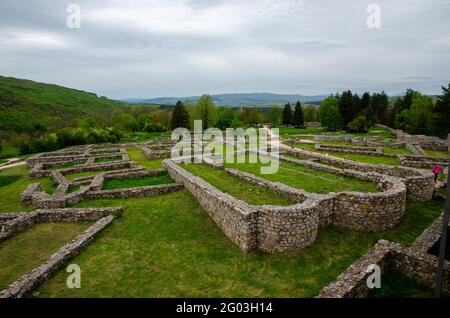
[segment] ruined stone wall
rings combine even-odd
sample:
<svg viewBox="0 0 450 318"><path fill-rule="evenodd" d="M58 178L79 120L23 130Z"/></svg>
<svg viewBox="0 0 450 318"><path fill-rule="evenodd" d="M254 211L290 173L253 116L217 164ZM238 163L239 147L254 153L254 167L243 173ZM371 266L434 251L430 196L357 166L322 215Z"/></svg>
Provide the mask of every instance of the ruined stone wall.
<svg viewBox="0 0 450 318"><path fill-rule="evenodd" d="M398 244L383 240L380 240L376 246L346 269L343 273L338 276L336 280L321 290L318 297L332 298L355 297L361 298L367 296L370 290L366 283L368 276L374 272L368 270L368 265L375 264L380 266L382 275L387 272L395 272L415 280L427 286L430 290L435 288L438 257L428 253L429 249L439 240L441 234L442 218L442 214L434 223L421 234L411 246L406 248ZM450 261L444 260L442 293L445 295L450 295Z"/></svg>
<svg viewBox="0 0 450 318"><path fill-rule="evenodd" d="M238 200L227 194L223 193L200 178L194 176L170 160L164 160L163 165L168 171L172 179L181 184L194 195L201 205L214 221L230 239L244 251L247 252L257 247L257 207L253 207L242 201Z"/></svg>
<svg viewBox="0 0 450 318"><path fill-rule="evenodd" d="M434 175L430 172L425 172L406 167L397 167L382 165L377 165L360 163L355 161L328 156L300 149L288 147L283 147L283 149L290 154L298 156L301 158L314 159L329 165L336 166L349 170L364 172L375 172L381 174L388 175L404 179L407 190L407 200L413 202L422 202L431 200L434 192Z"/></svg>
<svg viewBox="0 0 450 318"><path fill-rule="evenodd" d="M299 189L295 189L278 182L272 182L254 175L234 169L224 169L227 173L266 188L298 203L288 206L252 206L227 194L220 191L202 179L194 176L171 160L165 160L163 164L173 179L182 184L195 196L208 213L229 238L245 251L250 250L257 247L267 252L273 252L293 250L307 246L313 243L317 235L319 227L333 224L349 228L367 231L378 231L397 226L404 213L406 201L406 189L400 179L373 174L352 173L366 179L378 182L381 193L360 193L354 192L332 193L324 195L312 194ZM330 166L330 169L339 170Z"/></svg>
<svg viewBox="0 0 450 318"><path fill-rule="evenodd" d="M50 256L48 260L42 265L23 275L4 290L0 292L0 298L20 298L25 296L47 279L51 274L55 272L69 259L76 255L90 243L98 233L102 231L106 227L111 224L114 219L114 215L109 215L99 220L69 243L60 248L57 252Z"/></svg>

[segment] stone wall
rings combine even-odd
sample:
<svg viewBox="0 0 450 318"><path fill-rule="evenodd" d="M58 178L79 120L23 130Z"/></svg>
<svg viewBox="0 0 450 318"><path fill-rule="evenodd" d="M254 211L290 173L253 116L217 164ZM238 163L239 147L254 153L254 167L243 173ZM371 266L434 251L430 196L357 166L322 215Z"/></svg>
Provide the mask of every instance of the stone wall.
<svg viewBox="0 0 450 318"><path fill-rule="evenodd" d="M325 195L311 194L299 189L292 188L278 182L272 182L245 172L234 169L224 169L227 173L266 188L298 203L288 206L253 206L220 191L202 179L191 174L171 160L166 160L162 163L173 179L182 184L194 195L202 206L228 237L244 251L248 251L255 248L268 252L288 251L298 249L312 244L316 238L319 227L333 224L349 228L367 231L377 231L392 227L398 224L405 211L406 189L403 183L399 179L375 174L361 174L364 178L379 182L380 193L360 193L354 192L332 193Z"/></svg>
<svg viewBox="0 0 450 318"><path fill-rule="evenodd" d="M358 298L367 297L370 291L366 283L367 277L372 273L367 271L369 265L374 264L379 265L381 269L381 274L388 272L395 272L415 280L431 289L435 289L437 266L439 258L428 253L429 249L439 240L441 232L442 220L442 214L433 224L422 233L410 247L406 248L398 244L382 240L365 255L350 266L331 283L320 291L319 297L332 298L341 298L345 297ZM445 259L444 264L443 281L442 290L444 295L450 295L450 262Z"/></svg>
<svg viewBox="0 0 450 318"><path fill-rule="evenodd" d="M99 232L100 232L114 221L114 215L110 215L100 219L93 225L69 243L60 248L57 252L50 256L46 262L38 267L23 275L9 286L8 288L0 292L0 298L20 298L25 296L47 279L50 275L56 271L68 260L77 254L89 244Z"/></svg>
<svg viewBox="0 0 450 318"><path fill-rule="evenodd" d="M94 176L84 177L78 178L72 181L68 181L63 174L64 171L52 171L51 174L55 182L59 184L53 195L47 194L42 188L40 183L35 183L31 184L22 192L21 197L23 203L30 203L39 208L61 208L75 204L87 199L110 198L135 198L159 195L180 190L183 186L179 184L168 184L149 186L109 190L102 190L104 181L110 179L129 179L138 178L146 176L154 176L166 173L165 169L146 170L144 167L134 166L130 169L121 169L116 171L102 172ZM69 193L70 186L81 186L76 192Z"/></svg>
<svg viewBox="0 0 450 318"><path fill-rule="evenodd" d="M372 272L368 270L369 265L374 264L380 266L382 273L388 271L390 259L392 242L381 240L375 246L368 251L368 253L359 259L338 276L336 280L321 290L318 296L320 298L363 298L367 297L370 291L366 283L367 279Z"/></svg>
<svg viewBox="0 0 450 318"><path fill-rule="evenodd" d="M281 149L292 155L298 156L300 158L313 159L328 165L336 166L344 169L365 172L374 172L399 178L404 179L407 191L407 200L414 202L422 202L431 200L434 192L434 175L430 172L425 172L406 167L397 167L382 165L367 164L361 163L355 161L328 156L300 149L285 146Z"/></svg>
<svg viewBox="0 0 450 318"><path fill-rule="evenodd" d="M31 212L10 213L5 216L2 216L3 220L0 224L0 241L7 239L16 234L37 223L48 222L70 222L91 221L95 221L112 214L118 213L122 211L122 207L114 207L110 208L78 208L56 209L42 209Z"/></svg>

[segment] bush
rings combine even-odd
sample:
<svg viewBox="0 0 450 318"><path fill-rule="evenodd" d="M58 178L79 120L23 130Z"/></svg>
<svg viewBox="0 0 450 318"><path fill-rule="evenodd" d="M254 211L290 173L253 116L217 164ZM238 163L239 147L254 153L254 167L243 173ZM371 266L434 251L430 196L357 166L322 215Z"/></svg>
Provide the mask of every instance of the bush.
<svg viewBox="0 0 450 318"><path fill-rule="evenodd" d="M166 130L166 128L160 123L151 123L151 122L146 124L143 131L146 132L165 132Z"/></svg>
<svg viewBox="0 0 450 318"><path fill-rule="evenodd" d="M366 133L368 131L367 128L366 118L364 116L360 116L356 118L347 125L347 130L350 132L362 133Z"/></svg>

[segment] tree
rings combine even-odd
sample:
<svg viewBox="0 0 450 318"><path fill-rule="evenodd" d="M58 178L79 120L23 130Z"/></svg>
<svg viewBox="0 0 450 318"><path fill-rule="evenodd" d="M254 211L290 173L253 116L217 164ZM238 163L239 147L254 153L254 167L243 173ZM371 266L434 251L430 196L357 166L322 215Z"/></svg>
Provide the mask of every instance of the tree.
<svg viewBox="0 0 450 318"><path fill-rule="evenodd" d="M172 129L181 128L185 128L189 129L189 114L187 110L181 101L178 101L172 114L172 116L171 125Z"/></svg>
<svg viewBox="0 0 450 318"><path fill-rule="evenodd" d="M447 88L443 87L442 86L443 94L439 96L434 107L433 112L435 114L434 123L434 127L436 135L440 136L445 138L450 132L450 82Z"/></svg>
<svg viewBox="0 0 450 318"><path fill-rule="evenodd" d="M269 112L267 116L268 121L272 124L273 127L277 127L281 125L282 123L282 117L283 111L278 107L272 107Z"/></svg>
<svg viewBox="0 0 450 318"><path fill-rule="evenodd" d="M385 123L386 112L389 105L388 97L387 96L383 90L381 93L374 93L371 98L370 107L372 108L371 111L374 112L374 122L381 123Z"/></svg>
<svg viewBox="0 0 450 318"><path fill-rule="evenodd" d="M365 110L365 118L366 124L368 128L373 127L376 121L376 112L375 107L372 102L370 102L368 107Z"/></svg>
<svg viewBox="0 0 450 318"><path fill-rule="evenodd" d="M230 108L223 107L219 107L217 111L217 125L219 129L223 130L230 127L234 119L235 114L234 113Z"/></svg>
<svg viewBox="0 0 450 318"><path fill-rule="evenodd" d="M361 102L361 111L365 111L369 106L370 105L371 97L369 93L367 92L366 92L362 95Z"/></svg>
<svg viewBox="0 0 450 318"><path fill-rule="evenodd" d="M428 135L432 133L433 129L432 127L433 123L433 102L432 98L428 96L424 96L416 92L415 96L413 99L410 109L406 109L402 111L401 116L404 120L404 127L406 131L411 134L423 134Z"/></svg>
<svg viewBox="0 0 450 318"><path fill-rule="evenodd" d="M282 122L283 125L286 126L290 125L292 122L292 112L291 108L290 103L287 103L284 107L283 111Z"/></svg>
<svg viewBox="0 0 450 318"><path fill-rule="evenodd" d="M314 122L318 121L318 117L317 108L315 105L311 104L307 104L304 108L303 112L304 114L304 121L307 122Z"/></svg>
<svg viewBox="0 0 450 318"><path fill-rule="evenodd" d="M319 115L322 126L327 127L329 130L334 131L339 130L343 127L341 114L339 108L339 102L337 98L333 97L328 97L322 101L318 111L319 111Z"/></svg>
<svg viewBox="0 0 450 318"><path fill-rule="evenodd" d="M192 120L202 120L202 128L205 130L210 127L214 127L216 123L217 114L217 110L214 101L210 95L202 95L198 101L194 109L193 108L193 113Z"/></svg>
<svg viewBox="0 0 450 318"><path fill-rule="evenodd" d="M137 131L139 127L138 123L134 117L130 115L125 113L122 113L115 116L114 115L113 122L113 126L120 130L125 131Z"/></svg>
<svg viewBox="0 0 450 318"><path fill-rule="evenodd" d="M353 100L353 96L352 92L349 90L343 92L339 99L339 109L342 119L343 123L345 127L354 119L355 115Z"/></svg>
<svg viewBox="0 0 450 318"><path fill-rule="evenodd" d="M351 132L362 133L368 132L367 131L367 129L366 120L364 116L358 116L351 122L347 125L347 130Z"/></svg>
<svg viewBox="0 0 450 318"><path fill-rule="evenodd" d="M296 127L302 127L304 126L304 122L303 111L300 101L297 101L294 112L293 117L293 123L295 126Z"/></svg>

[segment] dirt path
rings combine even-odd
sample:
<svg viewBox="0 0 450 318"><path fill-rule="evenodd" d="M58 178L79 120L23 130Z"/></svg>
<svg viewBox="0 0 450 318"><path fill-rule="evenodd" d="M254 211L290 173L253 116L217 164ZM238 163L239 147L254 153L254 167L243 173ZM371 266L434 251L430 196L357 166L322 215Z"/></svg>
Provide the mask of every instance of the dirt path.
<svg viewBox="0 0 450 318"><path fill-rule="evenodd" d="M25 164L25 160L24 160L20 158L11 158L6 160L8 160L8 162L1 165L0 166L0 170L2 170L18 166L23 165Z"/></svg>

